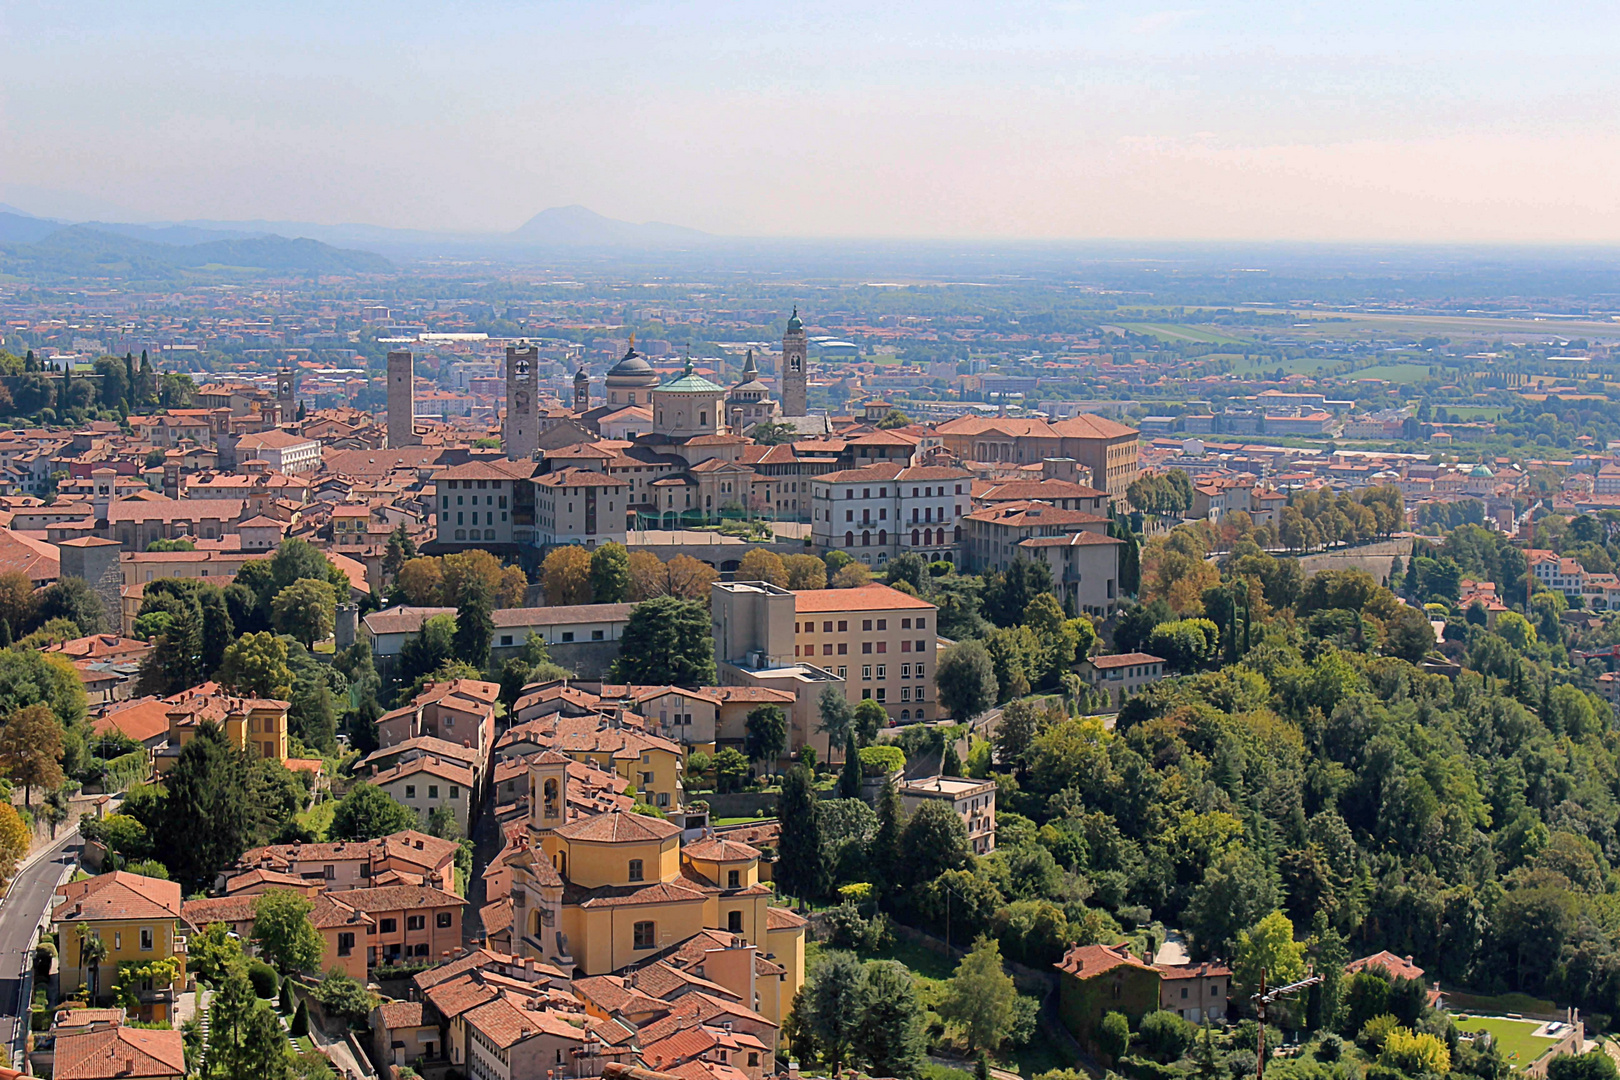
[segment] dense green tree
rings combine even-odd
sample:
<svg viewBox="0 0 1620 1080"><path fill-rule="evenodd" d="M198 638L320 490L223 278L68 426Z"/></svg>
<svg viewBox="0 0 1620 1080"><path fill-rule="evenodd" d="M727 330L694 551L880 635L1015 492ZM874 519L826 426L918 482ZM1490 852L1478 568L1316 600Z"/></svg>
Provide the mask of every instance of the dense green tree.
<svg viewBox="0 0 1620 1080"><path fill-rule="evenodd" d="M487 667L495 627L492 616L493 598L487 585L480 577L469 575L461 585L460 602L456 615L454 641L455 656L481 670Z"/></svg>
<svg viewBox="0 0 1620 1080"><path fill-rule="evenodd" d="M914 977L905 966L895 961L876 961L866 964L859 989L860 1002L856 1010L858 1022L852 1041L853 1053L872 1075L912 1080L920 1075L927 1063L927 1042L924 1024L924 1010L917 996Z"/></svg>
<svg viewBox="0 0 1620 1080"><path fill-rule="evenodd" d="M237 693L254 697L285 700L291 693L293 677L287 663L288 653L284 642L266 631L242 636L224 650L217 677L222 685Z"/></svg>
<svg viewBox="0 0 1620 1080"><path fill-rule="evenodd" d="M337 804L329 831L332 840L368 840L415 827L419 824L416 813L396 802L383 790L363 781L354 785Z"/></svg>
<svg viewBox="0 0 1620 1080"><path fill-rule="evenodd" d="M277 630L293 637L309 648L332 633L335 621L336 600L332 586L328 581L303 577L282 588L276 594L272 603L272 620Z"/></svg>
<svg viewBox="0 0 1620 1080"><path fill-rule="evenodd" d="M254 817L250 802L247 757L231 744L220 727L205 720L180 752L166 778L162 814L154 831L155 852L187 893L210 887L217 873L236 859L248 844Z"/></svg>
<svg viewBox="0 0 1620 1080"><path fill-rule="evenodd" d="M851 727L846 733L846 739L844 747L844 762L840 774L837 793L840 799L852 799L859 798L861 794L863 774L854 731Z"/></svg>
<svg viewBox="0 0 1620 1080"><path fill-rule="evenodd" d="M107 625L107 611L102 599L82 577L65 576L40 591L36 609L36 616L42 624L58 617L73 621L82 636L103 632Z"/></svg>
<svg viewBox="0 0 1620 1080"><path fill-rule="evenodd" d="M640 603L633 609L621 635L620 654L614 665L614 677L621 682L648 685L674 685L692 687L713 684L716 678L712 636L708 612L703 602L660 596Z"/></svg>
<svg viewBox="0 0 1620 1080"><path fill-rule="evenodd" d="M777 807L780 834L774 878L780 890L786 895L813 900L824 895L830 883L816 807L817 799L809 771L801 765L795 765L786 775Z"/></svg>
<svg viewBox="0 0 1620 1080"><path fill-rule="evenodd" d="M939 703L951 717L964 721L970 720L982 714L995 704L999 691L992 661L984 646L978 641L961 641L950 646L940 658L934 671Z"/></svg>
<svg viewBox="0 0 1620 1080"><path fill-rule="evenodd" d="M753 761L768 766L786 753L788 744L788 724L786 715L779 706L765 705L754 709L746 716L744 746L746 755Z"/></svg>
<svg viewBox="0 0 1620 1080"><path fill-rule="evenodd" d="M960 1030L970 1050L995 1050L1012 1034L1017 1018L1017 991L1012 979L1003 969L1000 949L994 940L981 936L947 983L938 1007L939 1015L949 1024Z"/></svg>
<svg viewBox="0 0 1620 1080"><path fill-rule="evenodd" d="M844 692L840 687L829 685L823 688L818 698L819 721L817 731L828 735L829 747L843 746L853 731L853 711Z"/></svg>
<svg viewBox="0 0 1620 1080"><path fill-rule="evenodd" d="M807 979L798 999L805 1011L798 1024L810 1035L812 1043L833 1074L837 1075L859 1044L862 1033L862 1009L866 1004L866 973L861 963L852 954L837 952L826 956Z"/></svg>
<svg viewBox="0 0 1620 1080"><path fill-rule="evenodd" d="M899 840L900 862L894 868L897 879L907 888L914 888L934 879L944 872L964 868L972 858L964 822L952 807L938 800L926 800L915 809L907 820Z"/></svg>
<svg viewBox="0 0 1620 1080"><path fill-rule="evenodd" d="M609 542L597 548L592 554L590 560L590 585L594 603L621 603L629 599L631 587L630 563L627 548L615 542Z"/></svg>
<svg viewBox="0 0 1620 1080"><path fill-rule="evenodd" d="M324 940L309 917L314 903L301 893L288 889L271 889L255 898L252 936L260 955L273 964L282 975L318 968L324 949Z"/></svg>

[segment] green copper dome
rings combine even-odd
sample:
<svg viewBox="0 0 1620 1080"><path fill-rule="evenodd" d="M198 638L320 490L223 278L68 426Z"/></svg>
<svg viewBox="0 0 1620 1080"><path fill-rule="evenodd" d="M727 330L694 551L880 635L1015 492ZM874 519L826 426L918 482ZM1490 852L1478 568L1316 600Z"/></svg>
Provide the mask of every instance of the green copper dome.
<svg viewBox="0 0 1620 1080"><path fill-rule="evenodd" d="M803 325L802 321L798 315L796 305L787 324L787 331L791 333L803 330Z"/></svg>

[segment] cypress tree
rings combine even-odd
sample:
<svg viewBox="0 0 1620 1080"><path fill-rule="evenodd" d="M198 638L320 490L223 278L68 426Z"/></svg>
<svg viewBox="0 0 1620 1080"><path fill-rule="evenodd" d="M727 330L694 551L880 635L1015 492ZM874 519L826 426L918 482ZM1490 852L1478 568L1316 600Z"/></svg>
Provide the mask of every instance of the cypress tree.
<svg viewBox="0 0 1620 1080"><path fill-rule="evenodd" d="M862 774L854 731L852 727L847 734L845 745L845 759L839 779L838 790L838 797L843 799L860 798Z"/></svg>
<svg viewBox="0 0 1620 1080"><path fill-rule="evenodd" d="M900 835L904 824L903 812L898 793L892 782L886 778L878 797L876 807L878 827L869 849L870 865L888 868L890 873L900 863Z"/></svg>
<svg viewBox="0 0 1620 1080"><path fill-rule="evenodd" d="M954 777L962 775L962 764L956 749L954 739L946 745L941 768L941 775Z"/></svg>
<svg viewBox="0 0 1620 1080"><path fill-rule="evenodd" d="M294 1038L307 1036L309 1031L309 1019L306 1001L300 998L290 1026L289 1033Z"/></svg>
<svg viewBox="0 0 1620 1080"><path fill-rule="evenodd" d="M777 816L780 823L779 857L774 877L784 893L803 899L813 899L822 896L828 888L828 877L817 810L817 799L809 772L799 763L788 772L778 804Z"/></svg>
<svg viewBox="0 0 1620 1080"><path fill-rule="evenodd" d="M13 643L13 636L9 620L5 618L0 618L0 648L9 648Z"/></svg>

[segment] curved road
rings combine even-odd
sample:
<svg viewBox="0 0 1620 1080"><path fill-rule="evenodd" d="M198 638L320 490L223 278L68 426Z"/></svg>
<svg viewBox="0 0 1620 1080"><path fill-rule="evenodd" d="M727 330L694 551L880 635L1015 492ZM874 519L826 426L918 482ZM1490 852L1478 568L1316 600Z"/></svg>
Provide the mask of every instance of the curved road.
<svg viewBox="0 0 1620 1080"><path fill-rule="evenodd" d="M77 863L81 839L75 829L35 855L16 875L0 902L0 1032L8 1036L6 1064L16 1061L26 1029L28 1002L21 1000L39 925L46 916L57 887Z"/></svg>

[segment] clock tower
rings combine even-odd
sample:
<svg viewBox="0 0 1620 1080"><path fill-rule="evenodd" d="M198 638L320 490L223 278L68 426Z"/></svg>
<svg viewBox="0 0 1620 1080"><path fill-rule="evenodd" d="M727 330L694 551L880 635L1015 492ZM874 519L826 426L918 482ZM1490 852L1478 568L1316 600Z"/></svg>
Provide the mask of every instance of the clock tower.
<svg viewBox="0 0 1620 1080"><path fill-rule="evenodd" d="M507 458L513 460L531 460L538 447L538 421L537 388L538 349L526 342L520 342L515 346L508 346L506 350L506 412L503 440Z"/></svg>

